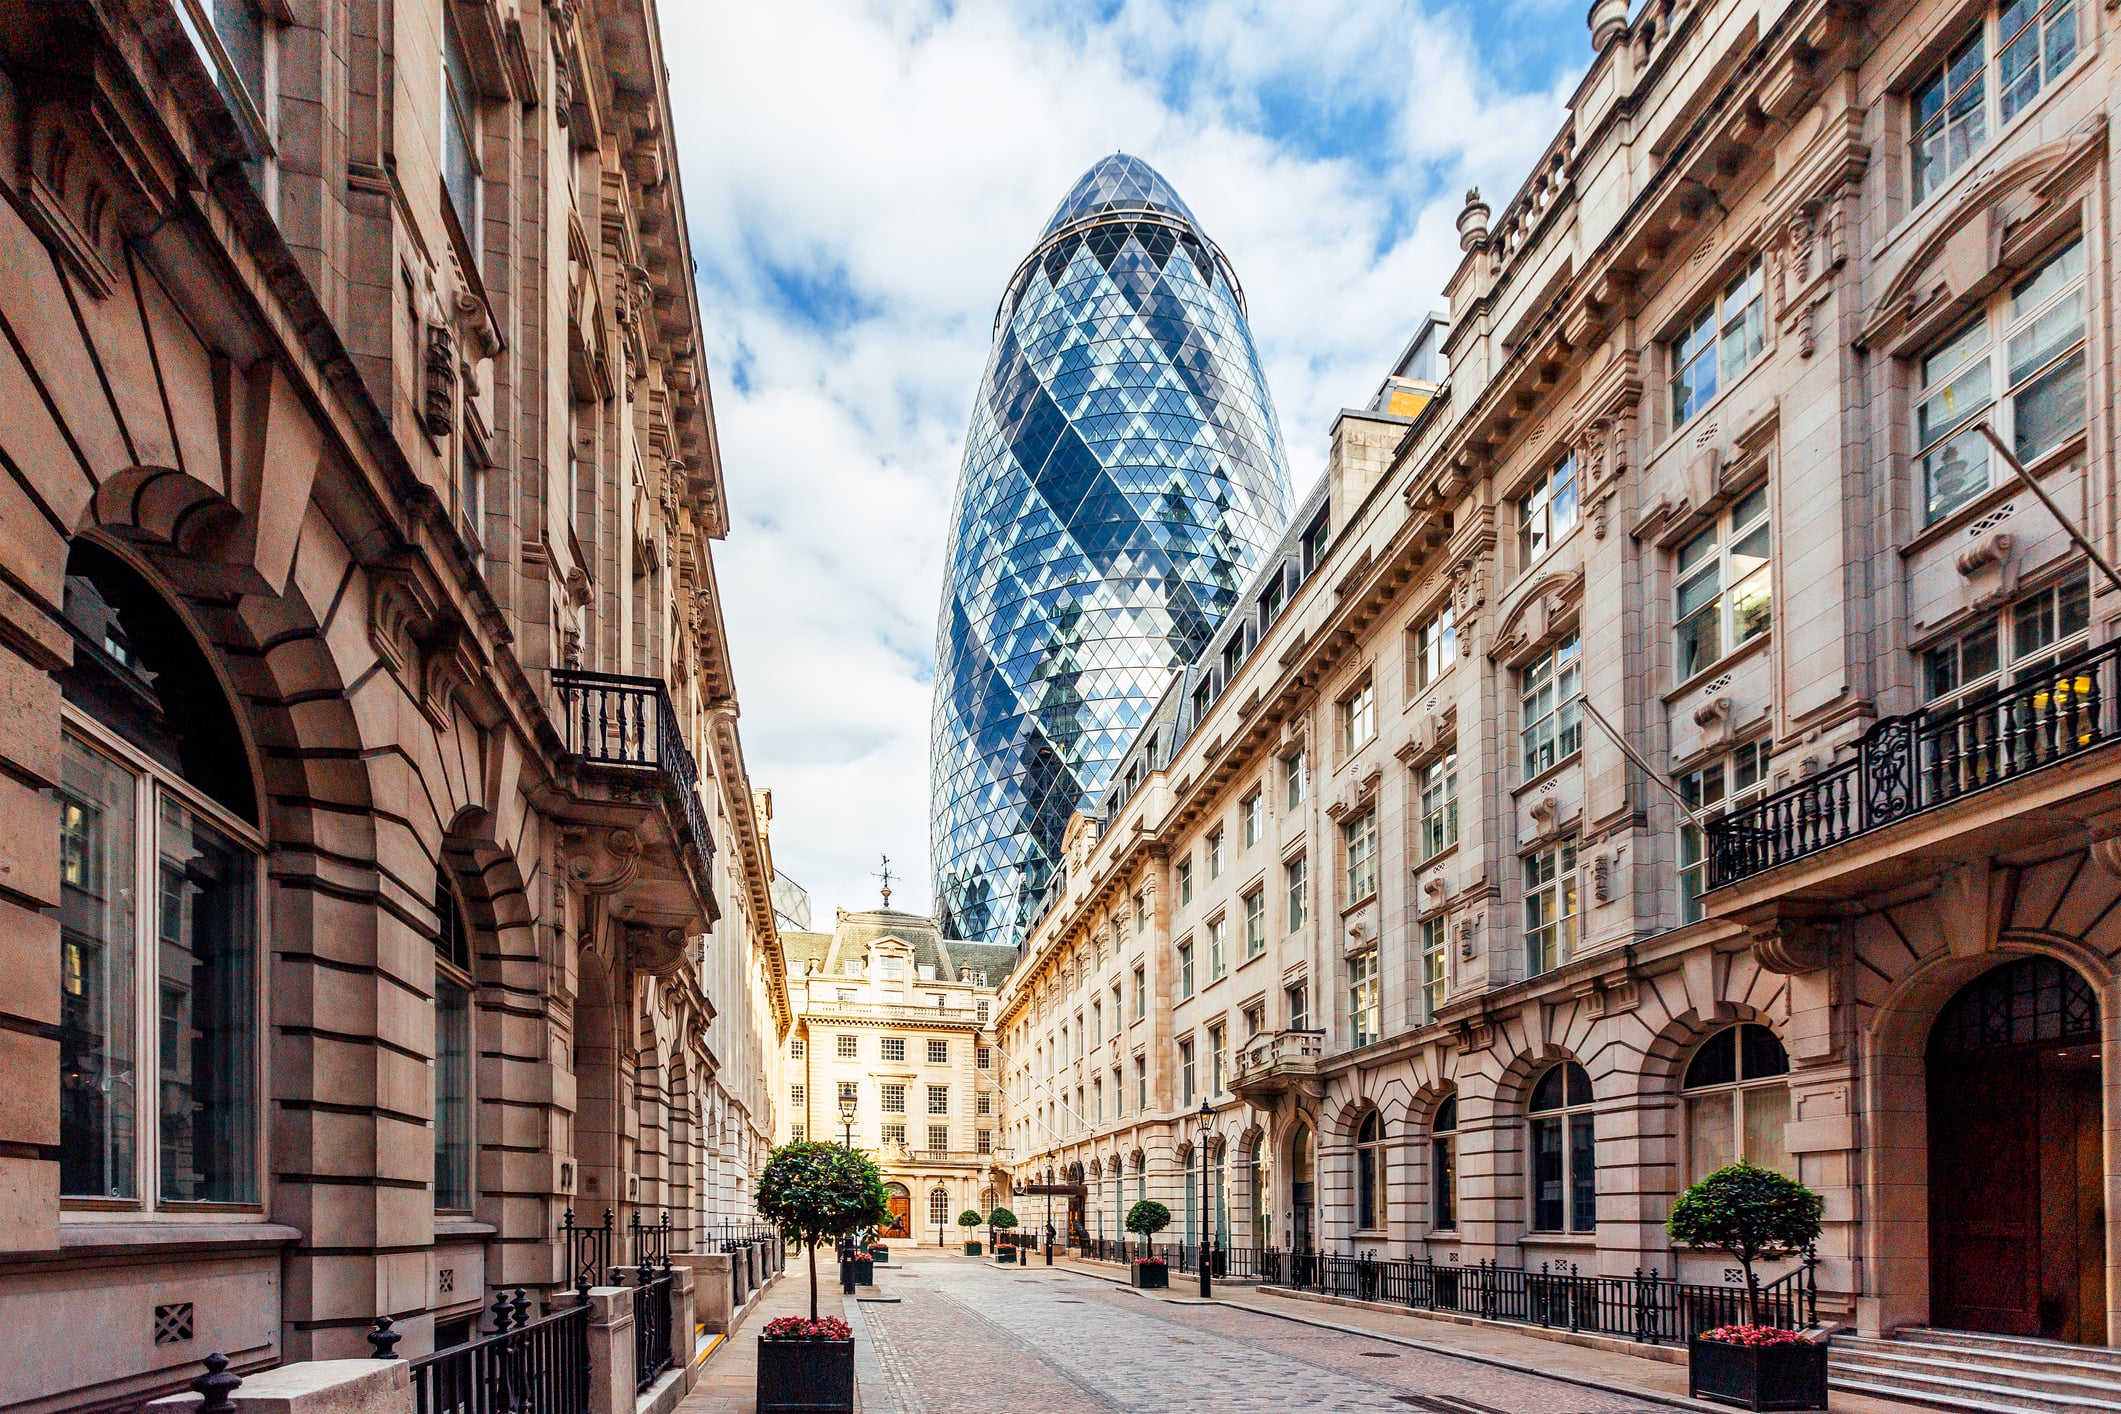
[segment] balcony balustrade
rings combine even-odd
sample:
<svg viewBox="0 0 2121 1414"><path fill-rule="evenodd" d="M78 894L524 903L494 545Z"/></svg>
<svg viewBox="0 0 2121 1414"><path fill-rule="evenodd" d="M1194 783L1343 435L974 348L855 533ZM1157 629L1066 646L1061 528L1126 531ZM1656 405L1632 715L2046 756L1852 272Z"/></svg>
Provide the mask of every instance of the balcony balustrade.
<svg viewBox="0 0 2121 1414"><path fill-rule="evenodd" d="M1284 1093L1294 1090L1319 1091L1318 1065L1324 1051L1325 1031L1301 1029L1263 1032L1249 1040L1237 1051L1235 1069L1229 1088L1234 1095L1247 1100Z"/></svg>
<svg viewBox="0 0 2121 1414"><path fill-rule="evenodd" d="M1943 707L1882 719L1860 738L1854 755L1782 790L1740 807L1707 824L1710 888L1724 887L1833 848L1878 830L2084 756L2121 738L2120 638Z"/></svg>

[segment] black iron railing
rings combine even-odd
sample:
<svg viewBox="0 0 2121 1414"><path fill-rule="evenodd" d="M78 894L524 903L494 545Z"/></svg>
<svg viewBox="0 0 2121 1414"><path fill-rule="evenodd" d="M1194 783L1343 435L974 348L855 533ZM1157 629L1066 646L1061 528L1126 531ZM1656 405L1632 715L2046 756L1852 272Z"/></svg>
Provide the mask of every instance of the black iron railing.
<svg viewBox="0 0 2121 1414"><path fill-rule="evenodd" d="M2091 750L2121 735L2121 638L2021 676L2015 683L1981 692L1952 705L1879 720L1859 741L1855 755L1781 790L1734 810L1707 825L1711 888L1733 883Z"/></svg>
<svg viewBox="0 0 2121 1414"><path fill-rule="evenodd" d="M1630 1276L1584 1276L1573 1263L1543 1263L1537 1271L1484 1262L1466 1265L1270 1249L1259 1255L1258 1280L1265 1284L1506 1322L1617 1336L1650 1343L1683 1343L1703 1330L1751 1320L1745 1286L1735 1283L1718 1286L1687 1283L1639 1268ZM1794 1330L1817 1320L1815 1265L1808 1261L1760 1290L1758 1322Z"/></svg>
<svg viewBox="0 0 2121 1414"><path fill-rule="evenodd" d="M636 1377L637 1393L645 1390L673 1365L671 1305L672 1277L668 1269L639 1268L633 1288Z"/></svg>
<svg viewBox="0 0 2121 1414"><path fill-rule="evenodd" d="M636 1211L629 1216L628 1226L631 1242L633 1265L639 1269L670 1270L672 1249L672 1222L670 1214L665 1210L655 1222L643 1222L640 1212Z"/></svg>
<svg viewBox="0 0 2121 1414"><path fill-rule="evenodd" d="M551 673L562 706L562 733L568 750L590 765L659 771L674 792L703 862L711 858L714 846L698 791L699 769L685 741L666 686L661 679L558 669Z"/></svg>
<svg viewBox="0 0 2121 1414"><path fill-rule="evenodd" d="M1092 1238L1085 1245L1085 1255L1094 1260L1126 1263L1151 1257L1165 1261L1174 1271L1184 1274L1197 1273L1199 1266L1199 1244L1179 1242L1144 1243L1138 1239L1121 1240L1106 1238ZM1224 1246L1213 1246L1210 1252L1213 1278L1251 1280L1255 1272L1255 1253L1249 1248L1230 1249Z"/></svg>
<svg viewBox="0 0 2121 1414"><path fill-rule="evenodd" d="M612 1266L613 1215L609 1207L605 1210L601 1224L593 1227L578 1226L573 1209L564 1211L558 1234L563 1254L567 1263L567 1281L584 1298L591 1287L603 1283Z"/></svg>
<svg viewBox="0 0 2121 1414"><path fill-rule="evenodd" d="M534 1319L528 1317L530 1303L520 1287L513 1295L498 1293L493 1310L495 1329L490 1335L409 1361L416 1414L588 1414L590 1407L589 1306L578 1305Z"/></svg>

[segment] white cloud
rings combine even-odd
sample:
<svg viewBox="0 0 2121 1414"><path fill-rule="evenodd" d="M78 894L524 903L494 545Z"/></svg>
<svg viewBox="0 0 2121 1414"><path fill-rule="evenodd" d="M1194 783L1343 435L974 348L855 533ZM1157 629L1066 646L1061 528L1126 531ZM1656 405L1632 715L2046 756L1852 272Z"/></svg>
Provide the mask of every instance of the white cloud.
<svg viewBox="0 0 2121 1414"><path fill-rule="evenodd" d="M1099 155L1124 147L1171 179L1238 270L1280 415L1298 492L1317 476L1333 411L1366 399L1456 264L1455 213L1466 184L1506 195L1554 131L1572 74L1546 76L1539 92L1509 92L1474 63L1470 27L1453 13L1391 0L1355 0L1327 9L1280 0L1129 0L1107 7L792 0L772 5L684 0L661 10L734 526L718 557L754 781L775 791L777 864L811 890L819 913L874 902L876 855L892 855L897 905L927 908L929 690L942 549L964 433L1004 283L1069 184Z"/></svg>

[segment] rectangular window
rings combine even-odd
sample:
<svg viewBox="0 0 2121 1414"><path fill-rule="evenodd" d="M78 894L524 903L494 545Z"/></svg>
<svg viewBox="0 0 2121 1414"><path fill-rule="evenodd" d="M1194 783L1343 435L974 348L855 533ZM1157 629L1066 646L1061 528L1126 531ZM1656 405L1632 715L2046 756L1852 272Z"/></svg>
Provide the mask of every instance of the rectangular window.
<svg viewBox="0 0 2121 1414"><path fill-rule="evenodd" d="M1139 1021L1145 1019L1147 1011L1147 998L1145 976L1145 968L1139 966L1133 970L1134 1020Z"/></svg>
<svg viewBox="0 0 2121 1414"><path fill-rule="evenodd" d="M1244 958L1249 960L1258 956L1264 951L1266 933L1264 891L1256 889L1244 896L1242 901L1244 916Z"/></svg>
<svg viewBox="0 0 2121 1414"><path fill-rule="evenodd" d="M1580 749L1580 639L1573 632L1564 641L1520 670L1522 779L1529 780Z"/></svg>
<svg viewBox="0 0 2121 1414"><path fill-rule="evenodd" d="M138 987L135 913L138 776L69 735L62 735L60 913L60 1183L64 1196L120 1200L137 1198Z"/></svg>
<svg viewBox="0 0 2121 1414"><path fill-rule="evenodd" d="M901 1122L896 1123L885 1123L882 1127L882 1139L885 1144L904 1148L907 1144L907 1125Z"/></svg>
<svg viewBox="0 0 2121 1414"><path fill-rule="evenodd" d="M880 1038L881 1059L886 1062L904 1062L906 1058L906 1037L887 1035Z"/></svg>
<svg viewBox="0 0 2121 1414"><path fill-rule="evenodd" d="M797 1144L806 1142L806 1125L798 1122L789 1124L789 1142Z"/></svg>
<svg viewBox="0 0 2121 1414"><path fill-rule="evenodd" d="M1192 863L1190 859L1179 860L1176 866L1176 874L1178 889L1178 900L1181 907L1188 905L1192 901L1193 893Z"/></svg>
<svg viewBox="0 0 2121 1414"><path fill-rule="evenodd" d="M990 1155L993 1151L993 1131L983 1129L976 1132L976 1154L983 1156Z"/></svg>
<svg viewBox="0 0 2121 1414"><path fill-rule="evenodd" d="M1115 1065L1111 1072L1115 1117L1122 1117L1126 1114L1125 1095L1122 1067Z"/></svg>
<svg viewBox="0 0 2121 1414"><path fill-rule="evenodd" d="M1420 965L1424 1022L1433 1022L1447 995L1447 951L1448 921L1440 916L1422 921L1419 926Z"/></svg>
<svg viewBox="0 0 2121 1414"><path fill-rule="evenodd" d="M926 1053L927 1063L933 1065L947 1064L949 1060L949 1042L945 1039L929 1039L926 1045Z"/></svg>
<svg viewBox="0 0 2121 1414"><path fill-rule="evenodd" d="M847 1060L858 1058L858 1036L851 1034L841 1034L836 1037L836 1053L838 1059Z"/></svg>
<svg viewBox="0 0 2121 1414"><path fill-rule="evenodd" d="M1292 813L1300 809L1305 802L1307 785L1305 753L1299 750L1282 758L1284 793L1286 809Z"/></svg>
<svg viewBox="0 0 2121 1414"><path fill-rule="evenodd" d="M1147 1107L1148 1091L1146 1061L1144 1057L1136 1057L1134 1062L1137 1100L1137 1111L1145 1111Z"/></svg>
<svg viewBox="0 0 2121 1414"><path fill-rule="evenodd" d="M1205 854L1207 875L1210 880L1220 877L1223 869L1224 857L1224 831L1218 827L1207 836Z"/></svg>
<svg viewBox="0 0 2121 1414"><path fill-rule="evenodd" d="M1208 1034L1211 1059L1211 1096L1225 1093L1227 1077L1227 1029L1219 1025L1210 1029Z"/></svg>
<svg viewBox="0 0 2121 1414"><path fill-rule="evenodd" d="M980 1070L992 1070L992 1047L980 1043L976 1048L976 1068Z"/></svg>
<svg viewBox="0 0 2121 1414"><path fill-rule="evenodd" d="M1262 1033L1266 1028L1266 1010L1264 1002L1258 1002L1245 1008L1243 1014L1245 1026L1245 1036L1247 1040Z"/></svg>
<svg viewBox="0 0 2121 1414"><path fill-rule="evenodd" d="M984 1025L990 1020L990 1001L982 999L975 1004L976 1020L980 1025ZM985 974L981 973L981 985L985 985Z"/></svg>
<svg viewBox="0 0 2121 1414"><path fill-rule="evenodd" d="M993 1112L993 1093L983 1091L976 1096L976 1113L980 1116L991 1116Z"/></svg>
<svg viewBox="0 0 2121 1414"><path fill-rule="evenodd" d="M882 1109L885 1114L904 1114L907 1110L907 1086L902 1083L886 1083L881 1085Z"/></svg>
<svg viewBox="0 0 2121 1414"><path fill-rule="evenodd" d="M790 1040L790 1058L799 1060L806 1058L806 1040L800 1036Z"/></svg>
<svg viewBox="0 0 2121 1414"><path fill-rule="evenodd" d="M1137 891L1134 897L1134 926L1137 934L1147 933L1150 925L1147 891Z"/></svg>
<svg viewBox="0 0 2121 1414"><path fill-rule="evenodd" d="M1183 1000L1192 996L1194 988L1193 965L1193 942L1188 938L1177 945L1178 973L1178 999Z"/></svg>
<svg viewBox="0 0 2121 1414"><path fill-rule="evenodd" d="M949 1145L949 1131L947 1125L928 1125L927 1130L927 1146L931 1152L947 1152Z"/></svg>
<svg viewBox="0 0 2121 1414"><path fill-rule="evenodd" d="M1927 518L1934 522L1986 491L1994 482L1986 440L1972 427L1985 414L2021 461L2029 464L2084 429L2087 409L2085 260L2081 237L2069 242L1972 320L1936 344L1919 359L1915 430Z"/></svg>
<svg viewBox="0 0 2121 1414"><path fill-rule="evenodd" d="M442 148L443 185L462 237L475 254L479 247L479 195L478 92L454 16L445 12L442 37L444 93Z"/></svg>
<svg viewBox="0 0 2121 1414"><path fill-rule="evenodd" d="M1681 681L1705 670L1726 654L1768 631L1773 613L1767 489L1764 485L1747 494L1680 549L1676 563L1676 670Z"/></svg>
<svg viewBox="0 0 2121 1414"><path fill-rule="evenodd" d="M1264 808L1262 791L1256 789L1241 803L1241 847L1249 848L1258 843L1263 833Z"/></svg>
<svg viewBox="0 0 2121 1414"><path fill-rule="evenodd" d="M1432 1220L1435 1229L1444 1232L1456 1231L1456 1172L1455 1133L1442 1133L1433 1136L1431 1142Z"/></svg>
<svg viewBox="0 0 2121 1414"><path fill-rule="evenodd" d="M1924 653L1924 681L1927 705L1932 712L1990 688L2035 681L2060 659L2085 648L2089 640L2089 587L2087 573L2078 569L2059 583L2021 597L1997 614Z"/></svg>
<svg viewBox="0 0 2121 1414"><path fill-rule="evenodd" d="M1307 917L1307 856L1298 856L1285 865L1286 916L1286 931L1293 932L1302 927Z"/></svg>
<svg viewBox="0 0 2121 1414"><path fill-rule="evenodd" d="M1710 402L1721 388L1729 386L1764 350L1766 324L1762 260L1757 256L1714 297L1698 308L1684 323L1683 330L1669 347L1673 428L1681 426Z"/></svg>
<svg viewBox="0 0 2121 1414"><path fill-rule="evenodd" d="M1351 1048L1358 1048L1376 1041L1381 1037L1381 1012L1379 962L1377 950L1372 947L1349 958L1349 1011Z"/></svg>
<svg viewBox="0 0 2121 1414"><path fill-rule="evenodd" d="M1457 787L1455 749L1422 769L1420 776L1420 839L1422 860L1431 859L1458 841Z"/></svg>
<svg viewBox="0 0 2121 1414"><path fill-rule="evenodd" d="M791 1105L799 1107L806 1105L806 1086L800 1082L790 1085L790 1099Z"/></svg>
<svg viewBox="0 0 2121 1414"><path fill-rule="evenodd" d="M435 984L436 1053L434 1065L435 1145L434 1200L437 1211L467 1211L472 1208L474 1163L470 989L438 967Z"/></svg>
<svg viewBox="0 0 2121 1414"><path fill-rule="evenodd" d="M1377 888L1377 808L1372 804L1342 826L1342 831L1346 865L1346 903L1351 906L1373 896Z"/></svg>
<svg viewBox="0 0 2121 1414"><path fill-rule="evenodd" d="M1209 947L1209 981L1217 981L1227 973L1227 921L1223 916L1209 922L1206 929Z"/></svg>
<svg viewBox="0 0 2121 1414"><path fill-rule="evenodd" d="M1457 653L1454 605L1447 599L1439 609L1417 625L1411 634L1409 653L1412 687L1418 692L1432 686L1455 662Z"/></svg>
<svg viewBox="0 0 2121 1414"><path fill-rule="evenodd" d="M2009 0L1981 22L1939 65L1921 78L1910 93L1912 200L1921 202L1983 147L1991 133L2013 119L2074 60L2078 50L2078 21L2073 0ZM1989 54L1993 46L1996 97L1991 112Z"/></svg>
<svg viewBox="0 0 2121 1414"><path fill-rule="evenodd" d="M1179 1042L1181 1103L1183 1108L1190 1110L1196 1099L1196 1086L1194 1044L1191 1039Z"/></svg>
<svg viewBox="0 0 2121 1414"><path fill-rule="evenodd" d="M1577 927L1576 842L1572 837L1526 857L1523 862L1525 894L1525 934L1527 950L1527 976L1537 976L1567 962L1573 951Z"/></svg>
<svg viewBox="0 0 2121 1414"><path fill-rule="evenodd" d="M1744 744L1729 754L1678 777L1678 790L1687 807L1705 821L1713 820L1765 793L1773 743L1762 740ZM1706 886L1705 842L1701 831L1691 824L1680 824L1680 871L1682 921L1691 923L1704 917L1703 897Z"/></svg>
<svg viewBox="0 0 2121 1414"><path fill-rule="evenodd" d="M1285 992L1289 1029L1296 1031L1309 1030L1308 991L1306 983L1299 982L1288 987Z"/></svg>
<svg viewBox="0 0 2121 1414"><path fill-rule="evenodd" d="M1550 471L1537 478L1516 504L1519 540L1519 569L1520 573L1544 555L1574 524L1577 517L1578 488L1576 460L1572 454L1563 457Z"/></svg>
<svg viewBox="0 0 2121 1414"><path fill-rule="evenodd" d="M1104 1121L1104 1088L1101 1076L1093 1079L1092 1084L1093 1123L1101 1125Z"/></svg>
<svg viewBox="0 0 2121 1414"><path fill-rule="evenodd" d="M946 1115L950 1112L948 1103L949 1091L947 1086L929 1085L926 1089L927 1113L931 1115Z"/></svg>
<svg viewBox="0 0 2121 1414"><path fill-rule="evenodd" d="M1374 738L1376 733L1376 707L1373 680L1366 677L1360 685L1339 703L1340 738L1343 757L1350 756Z"/></svg>

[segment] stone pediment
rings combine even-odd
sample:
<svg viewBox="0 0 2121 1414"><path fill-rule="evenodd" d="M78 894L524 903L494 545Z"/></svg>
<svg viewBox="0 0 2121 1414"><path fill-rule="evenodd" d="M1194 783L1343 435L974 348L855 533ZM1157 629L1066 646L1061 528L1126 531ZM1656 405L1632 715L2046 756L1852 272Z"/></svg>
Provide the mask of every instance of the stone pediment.
<svg viewBox="0 0 2121 1414"><path fill-rule="evenodd" d="M1497 662L1512 659L1540 647L1574 625L1584 592L1584 575L1581 568L1545 575L1520 597L1500 626L1488 655Z"/></svg>

